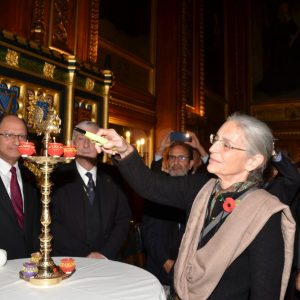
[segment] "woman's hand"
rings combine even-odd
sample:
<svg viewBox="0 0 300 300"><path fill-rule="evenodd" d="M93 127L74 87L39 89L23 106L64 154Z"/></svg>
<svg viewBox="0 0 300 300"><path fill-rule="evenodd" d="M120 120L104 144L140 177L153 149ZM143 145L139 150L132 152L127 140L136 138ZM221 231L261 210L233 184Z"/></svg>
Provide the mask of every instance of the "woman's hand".
<svg viewBox="0 0 300 300"><path fill-rule="evenodd" d="M97 135L98 135L107 139L107 142L101 146L102 147L95 145L96 149L99 153L102 151L108 154L114 155L115 154L119 154L121 158L125 158L128 155L133 152L134 148L128 143L113 129L102 129L102 128L98 130Z"/></svg>

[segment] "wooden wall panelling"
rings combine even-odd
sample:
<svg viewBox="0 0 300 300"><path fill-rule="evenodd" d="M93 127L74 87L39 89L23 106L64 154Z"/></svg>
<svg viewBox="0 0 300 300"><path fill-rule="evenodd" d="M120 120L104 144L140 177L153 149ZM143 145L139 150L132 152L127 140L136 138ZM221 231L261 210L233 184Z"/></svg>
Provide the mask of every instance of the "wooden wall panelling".
<svg viewBox="0 0 300 300"><path fill-rule="evenodd" d="M77 57L82 61L88 61L95 64L97 63L98 55L98 46L99 24L99 10L100 0L90 0L86 1L79 1L78 14L77 44L77 48L76 53Z"/></svg>
<svg viewBox="0 0 300 300"><path fill-rule="evenodd" d="M154 68L152 64L119 47L100 37L99 40L100 47L99 45L98 63L102 69L109 68L113 71L114 77L114 84L112 90L125 96L127 93L134 94L134 98L139 101L138 95L143 98L140 103L135 104L147 105L144 101L151 103L154 90L153 84L154 80Z"/></svg>
<svg viewBox="0 0 300 300"><path fill-rule="evenodd" d="M153 154L153 131L156 121L155 115L156 103L154 94L155 88L155 71L154 62L155 58L154 49L155 39L154 35L155 21L153 11L155 8L156 0L151 0L142 2L135 7L132 7L132 2L125 1L106 1L100 2L100 10L98 64L105 69L110 69L113 73L113 85L110 91L109 108L109 124L124 135L127 129L131 131L131 142L135 143L136 137L144 137L146 140L145 151L147 155L145 162L149 165L152 160ZM123 8L121 17L119 12L115 11L114 3ZM139 24L142 28L138 28ZM134 18L131 20L127 18Z"/></svg>
<svg viewBox="0 0 300 300"><path fill-rule="evenodd" d="M155 101L152 96L152 105L147 104L149 100L148 96L142 96L138 94L135 95L133 91L128 89L127 93L124 86L121 94L117 91L111 90L111 96L109 102L109 123L112 124L121 125L133 129L138 129L146 132L146 136L143 136L146 140L146 144L147 159L144 161L150 166L151 162L153 158L153 130L156 122L156 118L154 106ZM144 105L135 100L135 97L140 99L140 101L144 103ZM132 141L134 144L135 142L133 139Z"/></svg>
<svg viewBox="0 0 300 300"><path fill-rule="evenodd" d="M250 113L249 104L249 86L248 82L249 70L249 56L248 52L249 48L248 44L249 40L248 38L249 34L249 1L243 2L238 2L231 0L225 0L226 32L226 56L225 60L226 66L225 76L226 80L226 95L227 105L226 114L230 114L233 112L238 111L246 113Z"/></svg>
<svg viewBox="0 0 300 300"><path fill-rule="evenodd" d="M147 141L147 145L153 146L152 141L153 137L149 135L151 130L154 128L156 120L155 115L155 97L151 94L153 87L149 84L153 81L153 67L147 62L101 38L100 39L100 51L99 58L100 66L105 67L106 62L105 58L109 57L109 66L112 70L114 78L113 86L110 91L109 110L109 124L126 126L132 128L139 128L148 132ZM149 153L147 164L153 156L152 151L148 146L147 153Z"/></svg>
<svg viewBox="0 0 300 300"><path fill-rule="evenodd" d="M24 0L12 0L8 1L1 1L1 12L2 12L0 20L0 28L5 29L20 36L29 37L30 31L32 8L34 0L22 1Z"/></svg>
<svg viewBox="0 0 300 300"><path fill-rule="evenodd" d="M181 72L181 91L182 107L181 131L190 130L194 132L199 138L202 144L205 144L206 129L206 108L205 89L204 38L204 1L187 0L183 2L182 17L182 37Z"/></svg>
<svg viewBox="0 0 300 300"><path fill-rule="evenodd" d="M232 15L228 16L229 12L229 8L227 11L227 1L222 1L216 0L212 2L208 1L204 1L203 13L204 17L203 25L204 36L202 41L204 54L202 56L204 60L204 69L202 79L205 85L205 116L207 121L206 126L206 133L204 141L208 148L209 144L208 140L210 133L215 133L224 121L228 104L228 98L231 97L232 89L235 87L229 79L234 73L231 71L234 70L232 62L229 62L231 58L230 56L232 49L228 49L231 42L227 34L229 28L231 28L230 37L232 40L233 33L230 22L232 22Z"/></svg>
<svg viewBox="0 0 300 300"><path fill-rule="evenodd" d="M49 26L49 48L58 50L59 51L71 55L76 55L77 33L77 26L78 10L79 0L62 0L51 0L51 8Z"/></svg>
<svg viewBox="0 0 300 300"><path fill-rule="evenodd" d="M157 40L156 44L157 48L156 71L156 109L157 113L156 138L156 144L158 145L161 140L169 130L175 130L180 129L181 97L180 67L181 51L181 1L175 0L157 1Z"/></svg>
<svg viewBox="0 0 300 300"><path fill-rule="evenodd" d="M32 0L31 15L32 15L30 33L29 35L25 35L23 36L29 38L32 40L45 46L46 45L48 44L49 34L49 25L50 13L51 1L49 0L34 0L33 2Z"/></svg>

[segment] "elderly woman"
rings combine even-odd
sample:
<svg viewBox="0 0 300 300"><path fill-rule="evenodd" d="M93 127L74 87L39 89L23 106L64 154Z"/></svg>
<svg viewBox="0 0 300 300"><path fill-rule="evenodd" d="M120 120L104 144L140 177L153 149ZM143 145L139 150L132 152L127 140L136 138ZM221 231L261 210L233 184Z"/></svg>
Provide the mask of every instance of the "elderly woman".
<svg viewBox="0 0 300 300"><path fill-rule="evenodd" d="M99 129L98 134L109 139L102 149L108 153L115 154L115 161L124 177L140 195L153 201L186 209L189 215L186 231L180 246L179 254L175 267L175 286L180 299L199 300L209 299L228 300L258 299L265 300L283 299L288 281L292 260L295 225L289 209L276 198L264 190L257 188L261 180L262 173L267 161L271 157L273 148L273 136L266 124L250 116L237 114L232 114L218 131L216 135L212 135L208 171L216 175L217 179L206 180L205 175L197 174L187 177L170 177L153 174L143 163L132 146L126 143L113 129Z"/></svg>

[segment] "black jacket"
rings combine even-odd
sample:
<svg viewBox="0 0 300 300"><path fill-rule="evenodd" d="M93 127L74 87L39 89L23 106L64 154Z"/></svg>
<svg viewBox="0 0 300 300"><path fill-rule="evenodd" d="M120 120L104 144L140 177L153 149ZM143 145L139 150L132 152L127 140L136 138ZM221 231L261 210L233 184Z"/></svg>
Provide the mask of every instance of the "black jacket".
<svg viewBox="0 0 300 300"><path fill-rule="evenodd" d="M127 237L131 213L129 208L127 199L122 189L116 179L113 167L105 164L99 164L97 168L96 194L94 203L96 208L94 212L97 219L97 228L93 228L92 231L97 233L92 241L88 241L88 217L87 208L88 199L85 192L83 180L77 170L75 162L60 166L55 172L53 179L55 186L55 190L52 201L52 215L53 255L73 256L84 257L95 251L101 253L110 259L116 259L122 245Z"/></svg>
<svg viewBox="0 0 300 300"><path fill-rule="evenodd" d="M38 236L40 232L40 195L35 183L35 179L32 173L26 168L19 164L22 178L23 190L24 200L23 198L24 210L24 227L22 231L18 224L17 218L11 203L11 200L7 192L1 179L0 180L0 248L6 250L8 259L13 259L30 257L32 253L39 250L39 243Z"/></svg>

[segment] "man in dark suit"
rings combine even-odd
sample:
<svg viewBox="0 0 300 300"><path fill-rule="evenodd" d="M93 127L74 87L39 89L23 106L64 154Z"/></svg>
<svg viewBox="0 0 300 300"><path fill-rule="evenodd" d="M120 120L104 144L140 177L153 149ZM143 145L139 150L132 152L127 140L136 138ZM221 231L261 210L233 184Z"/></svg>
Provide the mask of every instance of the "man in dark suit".
<svg viewBox="0 0 300 300"><path fill-rule="evenodd" d="M114 167L106 164L97 163L97 152L93 143L83 135L74 130L72 140L77 149L77 153L76 160L72 163L60 166L54 173L53 179L55 191L52 198L52 214L53 254L56 255L101 258L118 259L118 255L128 233L129 223L131 215L127 199L118 182ZM75 126L84 130L96 133L100 127L96 124L89 121L85 121Z"/></svg>
<svg viewBox="0 0 300 300"><path fill-rule="evenodd" d="M269 192L279 198L281 202L290 206L291 206L300 188L300 174L295 164L291 162L289 158L281 152L275 152L271 164L270 169L272 173L269 177L270 177L264 184L264 188Z"/></svg>
<svg viewBox="0 0 300 300"><path fill-rule="evenodd" d="M38 250L39 218L39 207L38 190L35 188L33 175L27 169L23 167L19 160L20 156L18 149L19 143L27 140L27 129L24 121L13 115L5 115L0 121L0 207L0 248L6 250L8 259L13 259L26 257L30 257L31 253Z"/></svg>

